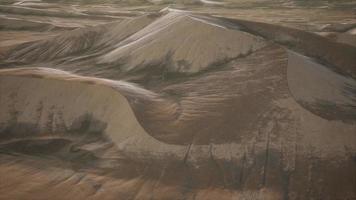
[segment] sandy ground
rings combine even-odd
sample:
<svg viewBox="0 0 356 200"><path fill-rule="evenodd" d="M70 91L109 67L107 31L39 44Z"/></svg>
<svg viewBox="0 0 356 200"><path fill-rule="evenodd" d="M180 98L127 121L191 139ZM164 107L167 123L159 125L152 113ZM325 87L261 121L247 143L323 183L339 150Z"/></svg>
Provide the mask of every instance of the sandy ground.
<svg viewBox="0 0 356 200"><path fill-rule="evenodd" d="M249 199L253 200L272 199L356 199L356 161L356 80L355 13L349 1L334 3L323 1L307 5L293 1L283 1L280 5L250 1L235 2L193 1L168 4L164 1L140 2L77 4L34 1L6 1L0 7L0 199L171 199Z"/></svg>

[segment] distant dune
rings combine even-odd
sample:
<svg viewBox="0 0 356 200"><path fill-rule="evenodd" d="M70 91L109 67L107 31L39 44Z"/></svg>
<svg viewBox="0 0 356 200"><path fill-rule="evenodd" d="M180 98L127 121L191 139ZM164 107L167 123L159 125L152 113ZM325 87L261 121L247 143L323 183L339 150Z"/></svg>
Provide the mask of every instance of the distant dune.
<svg viewBox="0 0 356 200"><path fill-rule="evenodd" d="M57 58L61 58L75 54L88 54L92 51L106 50L106 48L112 48L113 45L119 42L123 39L131 35L144 27L153 20L149 17L140 17L136 19L131 19L97 26L88 28L80 28L76 30L70 31L53 38L46 40L32 42L23 44L14 48L8 55L8 60L13 60L27 62L39 62L49 60L49 61Z"/></svg>

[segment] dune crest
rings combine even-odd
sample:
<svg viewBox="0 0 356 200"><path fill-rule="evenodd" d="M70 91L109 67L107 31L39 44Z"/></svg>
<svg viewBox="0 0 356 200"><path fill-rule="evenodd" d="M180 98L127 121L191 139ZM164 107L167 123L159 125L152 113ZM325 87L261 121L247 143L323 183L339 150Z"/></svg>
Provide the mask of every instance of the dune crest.
<svg viewBox="0 0 356 200"><path fill-rule="evenodd" d="M120 43L116 49L98 59L100 63L124 63L122 69L125 71L138 70L148 65L152 66L156 63L167 63L167 71L178 72L198 72L225 61L246 55L265 46L265 42L258 37L236 30L230 30L219 24L209 23L195 18L188 14L173 12L167 14L145 28ZM219 36L223 33L224 37Z"/></svg>

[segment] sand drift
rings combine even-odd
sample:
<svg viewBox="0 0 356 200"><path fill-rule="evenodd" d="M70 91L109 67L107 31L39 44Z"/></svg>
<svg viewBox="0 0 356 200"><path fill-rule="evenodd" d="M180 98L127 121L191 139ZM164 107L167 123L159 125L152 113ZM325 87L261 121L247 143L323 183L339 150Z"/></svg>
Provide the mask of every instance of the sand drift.
<svg viewBox="0 0 356 200"><path fill-rule="evenodd" d="M162 11L158 13L145 15L90 27L68 30L56 36L11 46L3 52L0 74L0 153L0 172L5 181L0 181L0 199L105 199L337 199L351 199L356 197L355 188L356 118L356 48L350 45L335 42L315 34L295 29L263 23L192 14L187 12ZM16 192L7 188L16 184ZM31 27L39 24L29 23Z"/></svg>

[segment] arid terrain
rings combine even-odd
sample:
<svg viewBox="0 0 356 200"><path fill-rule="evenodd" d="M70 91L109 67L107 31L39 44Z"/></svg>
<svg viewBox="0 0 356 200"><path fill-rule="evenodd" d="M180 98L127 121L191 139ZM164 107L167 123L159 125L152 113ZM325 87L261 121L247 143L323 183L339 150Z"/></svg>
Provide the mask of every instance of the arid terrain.
<svg viewBox="0 0 356 200"><path fill-rule="evenodd" d="M228 200L356 200L356 2L351 0L228 0L224 1L202 0L5 0L0 2L0 200Z"/></svg>

